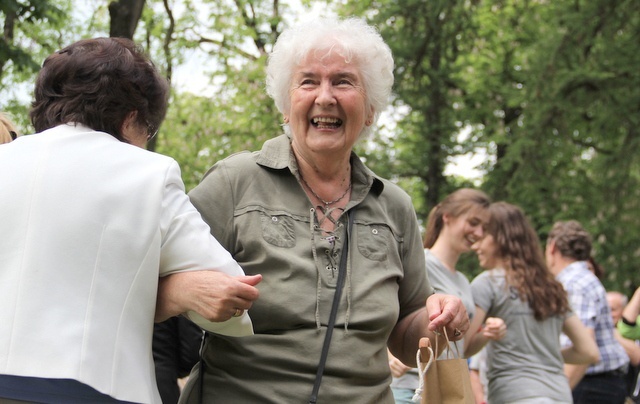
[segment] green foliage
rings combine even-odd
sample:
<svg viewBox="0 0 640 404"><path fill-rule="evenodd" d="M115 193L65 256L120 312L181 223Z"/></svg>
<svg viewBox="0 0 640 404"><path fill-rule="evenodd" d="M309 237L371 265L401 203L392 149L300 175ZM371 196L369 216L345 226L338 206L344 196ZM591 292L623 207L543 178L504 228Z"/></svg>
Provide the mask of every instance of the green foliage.
<svg viewBox="0 0 640 404"><path fill-rule="evenodd" d="M426 217L429 209L437 204L451 189L456 179L444 177L444 170L450 157L473 149L472 142L460 143L458 135L464 123L457 110L462 101L463 80L460 74L459 58L465 52L466 38L474 33L472 17L475 5L466 1L440 0L413 0L404 2L362 1L347 1L340 10L343 15L363 15L376 26L392 50L396 64L395 75L395 108L409 110L398 123L384 148L393 171L393 177L398 178L399 183L412 184L410 189L419 217ZM376 165L372 164L374 171L380 171Z"/></svg>
<svg viewBox="0 0 640 404"><path fill-rule="evenodd" d="M482 137L497 147L497 159L486 178L486 187L493 194L523 206L543 237L555 220L578 219L594 234L596 258L610 271L605 285L626 291L629 286L640 282L635 262L640 252L637 241L640 207L638 200L638 121L639 73L637 68L640 58L632 49L636 46L640 17L630 1L582 1L528 2L512 1L502 7L487 6L479 13L495 21L484 34L487 43L502 42L506 32L517 33L511 45L492 64L494 74L504 79L502 87L488 81L476 82L475 103L492 107L497 112L475 110L485 117ZM483 60L482 55L473 55L477 62Z"/></svg>
<svg viewBox="0 0 640 404"><path fill-rule="evenodd" d="M482 187L494 198L518 204L527 212L543 240L555 220L578 219L594 234L596 258L609 270L605 285L627 291L630 286L640 284L640 273L635 269L640 252L637 239L640 223L638 175L639 167L638 101L640 94L637 43L640 25L640 14L630 1L538 1L508 0L480 2L472 1L413 1L400 2L387 1L346 1L341 13L364 15L377 26L393 50L396 61L396 105L406 106L409 110L385 145L381 155L371 162L374 167L383 162L384 169L413 195L419 215L452 190L463 185L442 175L448 157L481 147L491 155L484 166L486 173ZM457 135L463 127L471 130L469 140L461 144Z"/></svg>
<svg viewBox="0 0 640 404"><path fill-rule="evenodd" d="M181 164L185 186L189 189L198 183L207 169L217 161L233 153L246 150L258 150L264 141L281 133L282 118L265 91L265 78L266 48L270 46L277 36L280 20L272 17L282 11L269 9L267 2L236 2L237 8L215 1L208 1L196 10L189 7L176 21L177 30L173 40L185 47L204 51L208 56L208 62L202 68L209 76L213 95L209 97L196 96L183 92L175 93L157 144L157 151L170 155Z"/></svg>
<svg viewBox="0 0 640 404"><path fill-rule="evenodd" d="M394 53L396 64L393 106L370 139L362 140L356 151L376 173L399 184L411 195L419 218L425 219L430 208L454 189L472 185L468 179L443 174L451 157L482 149L488 153L481 188L496 200L506 200L523 207L543 240L555 220L578 219L594 234L595 256L608 272L605 285L628 293L631 287L640 285L638 232L640 228L640 68L640 53L636 52L640 33L640 14L633 0L406 0L402 2L387 0L302 0L302 4L335 7L344 15L361 15L377 26ZM146 49L167 77L174 81L179 66L200 64L203 92L195 96L181 89L173 92L167 117L155 145L157 151L174 157L180 163L187 189L194 187L212 164L234 152L259 149L264 141L281 133L282 118L264 92L264 66L268 52L282 28L296 17L290 3L241 0L230 2L217 1L148 0L134 39ZM13 23L13 36L6 35L0 44L0 109L9 111L24 132L29 130L26 118L31 82L45 55L82 37L105 35L109 30L108 1L32 0L7 0L0 3L0 21ZM461 259L461 270L471 276L479 271L473 253Z"/></svg>
<svg viewBox="0 0 640 404"><path fill-rule="evenodd" d="M258 150L266 140L282 133L280 116L264 91L262 72L264 65L264 58L260 58L240 71L235 72L236 76L246 73L245 80L227 80L228 85L223 85L218 93L211 98L197 96L187 93L176 94L169 110L167 118L160 131L156 151L174 157L182 167L185 184L188 190L198 184L207 169L217 161L235 152L247 150ZM253 76L252 81L246 79ZM229 87L236 86L233 91Z"/></svg>
<svg viewBox="0 0 640 404"><path fill-rule="evenodd" d="M43 58L54 50L58 48L63 33L59 32L63 28L70 9L70 2L60 0L34 0L28 1L4 0L0 5L0 16L4 29L4 34L0 41L0 91L4 91L7 83L19 83L29 79L38 70Z"/></svg>
<svg viewBox="0 0 640 404"><path fill-rule="evenodd" d="M44 59L53 52L72 42L93 32L93 25L73 18L74 12L74 2L67 0L31 0L27 1L3 0L0 4L0 20L4 27L4 35L0 40L0 111L7 112L23 134L31 133L33 130L27 116L32 94L34 79Z"/></svg>

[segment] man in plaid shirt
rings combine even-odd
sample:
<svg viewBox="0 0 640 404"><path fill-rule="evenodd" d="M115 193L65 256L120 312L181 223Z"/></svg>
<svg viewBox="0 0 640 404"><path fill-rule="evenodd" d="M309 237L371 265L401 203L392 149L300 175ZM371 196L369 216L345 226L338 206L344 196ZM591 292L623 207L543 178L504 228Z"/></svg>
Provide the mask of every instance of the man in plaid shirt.
<svg viewBox="0 0 640 404"><path fill-rule="evenodd" d="M600 351L601 361L591 365L565 365L565 371L573 391L573 399L576 404L599 403L623 404L626 396L626 375L629 359L624 349L616 340L613 333L613 325L605 289L597 277L588 269L587 262L591 253L591 238L588 232L576 221L556 222L548 236L545 253L549 269L565 287L572 309L594 336ZM562 334L561 343L563 348L570 344L569 338Z"/></svg>

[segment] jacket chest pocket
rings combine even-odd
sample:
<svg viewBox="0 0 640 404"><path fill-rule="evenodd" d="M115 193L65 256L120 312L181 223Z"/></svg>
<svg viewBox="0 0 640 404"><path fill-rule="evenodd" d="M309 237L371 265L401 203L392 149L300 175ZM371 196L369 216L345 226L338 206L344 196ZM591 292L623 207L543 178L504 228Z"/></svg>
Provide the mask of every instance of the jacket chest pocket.
<svg viewBox="0 0 640 404"><path fill-rule="evenodd" d="M357 226L358 248L361 254L368 259L375 261L383 261L387 260L388 253L391 243L396 243L389 229L383 225L375 224L377 225L361 225Z"/></svg>
<svg viewBox="0 0 640 404"><path fill-rule="evenodd" d="M281 214L270 214L263 212L260 214L262 234L265 241L271 244L279 247L288 248L294 247L296 243L295 232L295 220L289 216Z"/></svg>

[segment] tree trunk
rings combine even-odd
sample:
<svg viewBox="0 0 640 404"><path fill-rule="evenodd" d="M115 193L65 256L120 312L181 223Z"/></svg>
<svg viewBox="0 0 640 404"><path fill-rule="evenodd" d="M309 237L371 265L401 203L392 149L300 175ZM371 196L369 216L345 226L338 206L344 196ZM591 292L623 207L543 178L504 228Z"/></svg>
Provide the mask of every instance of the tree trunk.
<svg viewBox="0 0 640 404"><path fill-rule="evenodd" d="M6 15L3 28L3 34L0 40L0 54L2 54L2 58L0 58L0 78L2 75L6 61L9 59L9 50L13 44L14 39L14 35L15 21L17 16L15 11L6 11Z"/></svg>
<svg viewBox="0 0 640 404"><path fill-rule="evenodd" d="M123 37L133 39L134 32L141 17L143 8L146 0L115 0L110 2L108 9L110 14L110 37Z"/></svg>

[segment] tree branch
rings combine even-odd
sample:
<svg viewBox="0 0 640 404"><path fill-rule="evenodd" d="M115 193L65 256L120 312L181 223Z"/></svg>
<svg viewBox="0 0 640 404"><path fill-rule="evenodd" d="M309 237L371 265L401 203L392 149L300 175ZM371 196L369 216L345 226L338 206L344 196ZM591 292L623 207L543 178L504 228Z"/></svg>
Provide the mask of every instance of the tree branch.
<svg viewBox="0 0 640 404"><path fill-rule="evenodd" d="M171 45L173 41L173 34L175 30L175 19L171 8L167 0L163 0L164 7L168 17L169 17L169 26L166 32L163 43L163 49L165 56L167 65L166 70L166 78L170 83L172 79L172 64Z"/></svg>
<svg viewBox="0 0 640 404"><path fill-rule="evenodd" d="M217 45L220 47L229 46L223 39L222 41L200 36L198 40L198 44L207 43ZM253 61L257 60L257 57L243 50L236 46L232 46L231 48L226 48L243 57Z"/></svg>

